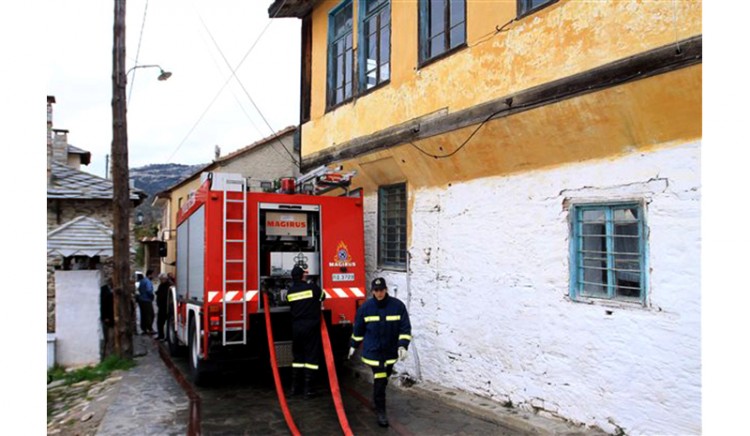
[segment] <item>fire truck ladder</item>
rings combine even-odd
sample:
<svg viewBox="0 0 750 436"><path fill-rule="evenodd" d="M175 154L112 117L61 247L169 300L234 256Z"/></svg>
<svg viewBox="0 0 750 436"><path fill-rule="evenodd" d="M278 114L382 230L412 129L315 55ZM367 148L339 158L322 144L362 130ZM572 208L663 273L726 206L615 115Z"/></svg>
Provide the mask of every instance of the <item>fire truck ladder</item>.
<svg viewBox="0 0 750 436"><path fill-rule="evenodd" d="M246 205L247 197L247 183L245 178L225 179L223 187L223 275L222 298L222 345L247 344L247 303L246 299L247 289L247 267L246 263L247 243L247 209ZM227 301L227 286L240 284L241 300L233 300ZM231 305L242 305L240 319L227 320L227 308ZM227 269L237 265L241 265L241 279L227 279ZM228 258L228 247L234 247L241 244L241 256L233 258ZM241 339L227 340L227 331L238 331L242 332ZM241 218L230 218L229 209L236 211L238 207L242 209ZM242 230L237 231L238 225ZM240 239L230 239L230 233L233 238ZM235 196L241 192L241 196ZM228 233L229 228L233 231Z"/></svg>

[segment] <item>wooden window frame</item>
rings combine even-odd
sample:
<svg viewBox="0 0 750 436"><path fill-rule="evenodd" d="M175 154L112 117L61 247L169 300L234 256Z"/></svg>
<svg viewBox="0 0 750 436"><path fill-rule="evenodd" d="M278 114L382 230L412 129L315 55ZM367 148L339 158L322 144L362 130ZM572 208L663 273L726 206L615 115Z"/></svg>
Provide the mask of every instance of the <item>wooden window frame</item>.
<svg viewBox="0 0 750 436"><path fill-rule="evenodd" d="M570 212L570 285L569 296L576 301L592 301L599 300L635 303L645 306L647 301L648 287L648 255L648 229L646 223L645 208L642 202L638 201L626 202L587 203L572 205ZM618 295L617 291L614 241L615 237L614 227L616 223L613 217L614 210L633 208L637 210L638 247L639 281L639 297L631 297ZM583 214L587 211L602 211L605 215L605 232L603 236L605 241L604 261L606 265L603 272L607 275L606 283L606 294L585 293L583 289L584 282L583 277L585 269L582 243L584 235L583 230Z"/></svg>
<svg viewBox="0 0 750 436"><path fill-rule="evenodd" d="M519 19L535 13L553 4L558 2L560 0L547 0L546 2L536 6L530 6L530 0L517 0L517 19Z"/></svg>
<svg viewBox="0 0 750 436"><path fill-rule="evenodd" d="M327 78L326 107L327 112L350 101L354 98L357 89L356 78L354 43L353 22L353 0L344 0L331 10L328 15ZM337 89L336 76L337 72L334 68L337 60L333 57L335 44L341 40L346 38L348 34L352 38L351 69L351 94L347 99L346 94L346 77L344 73L344 80L342 97L342 101L336 101L336 93ZM335 34L334 24L336 16L348 6L352 6L352 27L347 31L339 35ZM343 55L344 59L342 63L346 70L346 47Z"/></svg>
<svg viewBox="0 0 750 436"><path fill-rule="evenodd" d="M391 0L383 0L383 4L379 5L371 12L367 14L367 3L374 0L359 0L358 7L358 39L357 52L359 82L358 90L360 95L365 94L390 83L392 60L392 4ZM365 22L375 18L377 24L376 43L377 47L376 62L376 84L370 88L367 88L367 60L369 39L365 32ZM383 55L380 50L381 46L381 31L380 14L384 9L388 9L389 21L387 27L388 37L388 78L384 80L379 76L381 72L380 68Z"/></svg>
<svg viewBox="0 0 750 436"><path fill-rule="evenodd" d="M450 0L445 0L445 6L446 10L444 23L445 45L445 50L440 54L430 57L429 54L429 29L431 20L429 13L430 0L419 0L418 5L418 67L421 68L453 54L457 51L467 47L467 36L468 6L466 0L463 1L464 15L464 19L461 23L463 32L463 42L452 47L451 46L450 29L451 31L450 20L451 15L450 4Z"/></svg>

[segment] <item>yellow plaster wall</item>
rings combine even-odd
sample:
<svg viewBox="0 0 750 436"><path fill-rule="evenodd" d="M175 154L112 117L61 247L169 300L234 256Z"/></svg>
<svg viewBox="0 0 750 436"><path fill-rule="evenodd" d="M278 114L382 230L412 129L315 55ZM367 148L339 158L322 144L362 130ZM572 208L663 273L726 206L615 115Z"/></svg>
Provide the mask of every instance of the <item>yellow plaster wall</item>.
<svg viewBox="0 0 750 436"><path fill-rule="evenodd" d="M464 142L478 126L471 126L446 134L376 152L343 162L345 171L357 170L353 188L362 187L366 195L374 192L381 185L407 181L410 189L440 186L481 177L499 176L597 159L614 159L635 152L647 152L662 147L676 146L702 138L702 65L696 65L669 74L657 76L549 105L485 123L465 147L449 158L435 159L419 151L416 146L433 155L444 155L452 152Z"/></svg>
<svg viewBox="0 0 750 436"><path fill-rule="evenodd" d="M302 126L302 157L438 110L455 111L577 73L683 39L701 34L702 6L701 1L585 1L563 0L508 25L502 33L494 30L515 18L515 1L467 1L467 47L422 68L417 68L417 2L393 0L392 5L392 78L388 85L329 112L325 112L328 13L339 1L324 1L313 13L313 47L311 120ZM548 127L554 130L558 120L553 118ZM578 113L582 118L598 115ZM355 27L357 13L354 0Z"/></svg>

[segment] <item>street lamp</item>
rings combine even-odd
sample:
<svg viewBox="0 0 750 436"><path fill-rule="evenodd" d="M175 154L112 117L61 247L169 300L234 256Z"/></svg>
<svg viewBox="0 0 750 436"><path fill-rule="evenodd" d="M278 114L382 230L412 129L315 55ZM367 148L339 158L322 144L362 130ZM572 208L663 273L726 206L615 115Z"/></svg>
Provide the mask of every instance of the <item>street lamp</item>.
<svg viewBox="0 0 750 436"><path fill-rule="evenodd" d="M144 215L142 211L138 211L136 215L136 221L135 219L136 225L140 226L143 224L144 220Z"/></svg>
<svg viewBox="0 0 750 436"><path fill-rule="evenodd" d="M130 72L138 68L159 68L160 70L160 75L156 78L160 81L164 81L171 77L172 73L168 71L164 71L159 65L136 65L128 70L126 74L126 76L130 74Z"/></svg>

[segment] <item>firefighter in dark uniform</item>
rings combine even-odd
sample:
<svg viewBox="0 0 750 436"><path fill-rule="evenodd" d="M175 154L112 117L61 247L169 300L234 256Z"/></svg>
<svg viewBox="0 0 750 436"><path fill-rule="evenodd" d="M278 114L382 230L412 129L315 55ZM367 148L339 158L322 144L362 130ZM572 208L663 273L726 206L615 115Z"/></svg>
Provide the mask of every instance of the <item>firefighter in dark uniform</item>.
<svg viewBox="0 0 750 436"><path fill-rule="evenodd" d="M293 338L292 349L293 354L291 395L300 395L300 382L304 374L304 394L307 399L314 395L312 383L319 368L319 358L321 351L321 334L320 330L321 312L321 303L326 296L315 283L307 283L303 281L304 270L299 266L295 266L291 272L293 283L289 289L286 298L290 306L292 318L292 334Z"/></svg>
<svg viewBox="0 0 750 436"><path fill-rule="evenodd" d="M407 352L411 339L411 326L407 310L402 301L388 295L386 283L383 278L376 278L371 285L371 290L373 298L366 300L358 310L355 319L349 354L350 359L362 341L361 361L373 370L373 400L377 415L378 426L385 427L389 425L386 413L386 387L394 365L399 360L404 360L407 356Z"/></svg>

